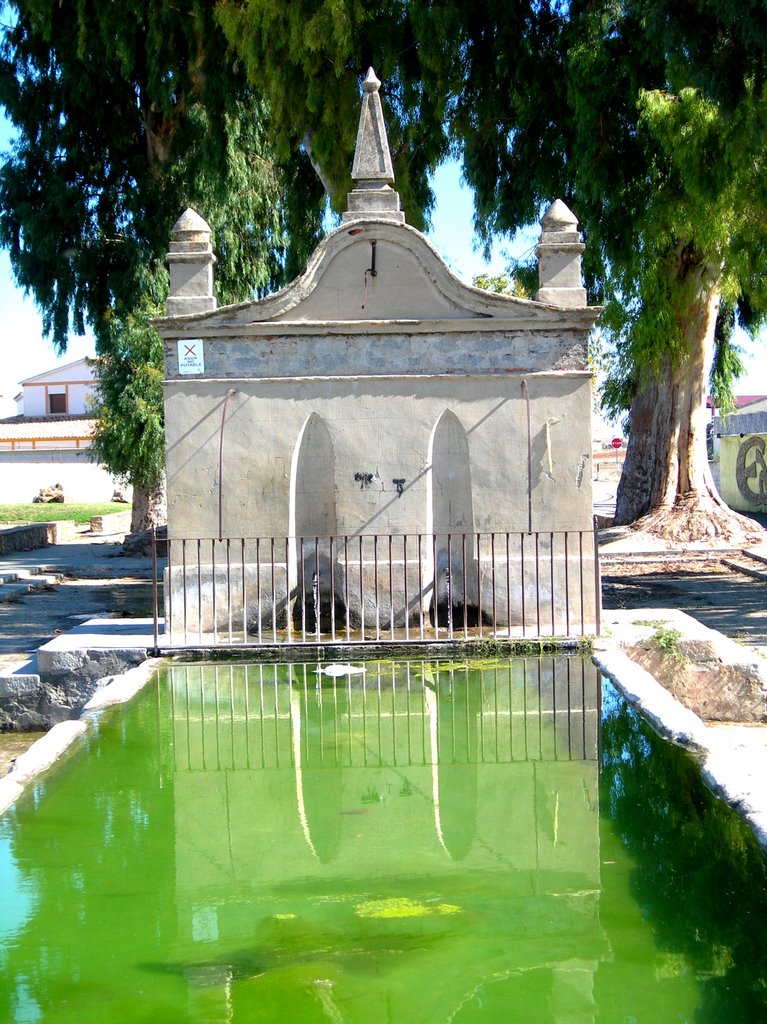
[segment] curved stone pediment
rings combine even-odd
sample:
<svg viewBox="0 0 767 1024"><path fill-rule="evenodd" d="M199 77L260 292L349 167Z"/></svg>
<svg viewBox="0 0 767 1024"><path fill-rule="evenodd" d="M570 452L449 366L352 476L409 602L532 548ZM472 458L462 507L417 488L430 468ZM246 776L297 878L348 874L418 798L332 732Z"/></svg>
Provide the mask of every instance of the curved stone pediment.
<svg viewBox="0 0 767 1024"><path fill-rule="evenodd" d="M217 333L271 323L284 325L319 324L412 323L440 321L501 321L549 328L565 319L576 320L588 328L595 320L599 309L592 307L562 309L553 305L489 292L464 284L449 269L425 237L413 227L370 218L343 225L321 242L304 271L289 286L264 298L201 313L167 318L156 324L163 335L176 334L187 322L196 332L208 327Z"/></svg>

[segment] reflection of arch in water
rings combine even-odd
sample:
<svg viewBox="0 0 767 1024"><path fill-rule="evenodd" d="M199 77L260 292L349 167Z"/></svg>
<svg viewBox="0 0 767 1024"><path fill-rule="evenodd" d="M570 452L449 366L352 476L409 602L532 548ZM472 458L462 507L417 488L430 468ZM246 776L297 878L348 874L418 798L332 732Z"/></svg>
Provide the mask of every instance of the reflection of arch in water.
<svg viewBox="0 0 767 1024"><path fill-rule="evenodd" d="M333 591L332 584L330 538L337 533L335 469L335 455L331 435L323 418L314 411L306 420L298 436L291 464L289 510L289 579L294 623L311 631L316 631L318 615L323 628L329 629Z"/></svg>
<svg viewBox="0 0 767 1024"><path fill-rule="evenodd" d="M424 692L429 722L432 771L432 792L436 830L440 844L453 861L462 861L469 853L476 834L478 790L477 766L479 745L479 694L475 694L475 708L472 701L473 688L469 674L461 675L440 673L435 683L425 683Z"/></svg>
<svg viewBox="0 0 767 1024"><path fill-rule="evenodd" d="M435 425L429 440L427 484L427 532L431 539L427 553L425 579L432 616L439 619L440 624L473 625L477 622L478 589L470 458L468 440L462 424L453 411L445 410Z"/></svg>
<svg viewBox="0 0 767 1024"><path fill-rule="evenodd" d="M344 688L333 686L330 691L299 678L294 668L290 691L291 732L298 815L303 834L310 849L321 863L327 864L335 860L340 846L342 814L342 759L338 741L339 733L339 722L348 710L348 693Z"/></svg>

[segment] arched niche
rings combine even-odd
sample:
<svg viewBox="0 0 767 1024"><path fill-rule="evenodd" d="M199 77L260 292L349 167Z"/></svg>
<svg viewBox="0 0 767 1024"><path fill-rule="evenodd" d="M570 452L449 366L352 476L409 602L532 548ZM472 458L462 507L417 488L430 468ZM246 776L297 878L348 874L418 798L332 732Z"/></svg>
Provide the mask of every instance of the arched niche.
<svg viewBox="0 0 767 1024"><path fill-rule="evenodd" d="M289 577L293 623L296 628L314 633L325 622L328 628L331 609L334 600L331 539L337 535L337 524L334 445L329 430L322 416L314 411L306 420L298 436L291 463L289 513Z"/></svg>
<svg viewBox="0 0 767 1024"><path fill-rule="evenodd" d="M427 521L428 547L426 561L427 600L433 621L459 628L477 623L478 588L470 455L466 431L457 416L450 410L445 410L436 422L429 441L427 484Z"/></svg>

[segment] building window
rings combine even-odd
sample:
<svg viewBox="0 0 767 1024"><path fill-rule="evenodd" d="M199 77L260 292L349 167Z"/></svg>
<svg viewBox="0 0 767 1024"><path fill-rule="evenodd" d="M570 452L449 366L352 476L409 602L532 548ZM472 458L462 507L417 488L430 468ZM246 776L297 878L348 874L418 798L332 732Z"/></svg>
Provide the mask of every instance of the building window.
<svg viewBox="0 0 767 1024"><path fill-rule="evenodd" d="M48 398L48 413L52 415L57 414L67 414L67 398L66 393L62 392L63 393L49 393Z"/></svg>

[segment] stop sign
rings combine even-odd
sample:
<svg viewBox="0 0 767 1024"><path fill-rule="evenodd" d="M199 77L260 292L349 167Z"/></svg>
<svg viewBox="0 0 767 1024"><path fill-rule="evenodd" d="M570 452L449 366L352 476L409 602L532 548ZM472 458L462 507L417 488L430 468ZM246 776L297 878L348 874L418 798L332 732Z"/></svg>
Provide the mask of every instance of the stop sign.
<svg viewBox="0 0 767 1024"><path fill-rule="evenodd" d="M613 438L611 444L614 449L620 449L622 446L622 438Z"/></svg>

